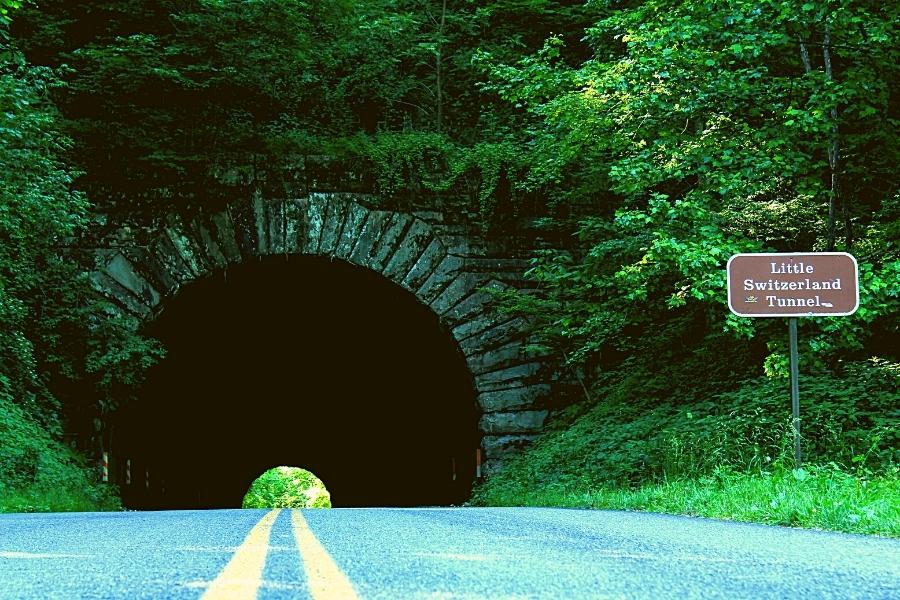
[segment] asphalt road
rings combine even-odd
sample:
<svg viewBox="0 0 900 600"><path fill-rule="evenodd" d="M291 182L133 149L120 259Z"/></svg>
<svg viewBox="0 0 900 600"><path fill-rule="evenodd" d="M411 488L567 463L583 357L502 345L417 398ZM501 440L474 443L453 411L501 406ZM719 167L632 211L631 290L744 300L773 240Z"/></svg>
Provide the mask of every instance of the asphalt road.
<svg viewBox="0 0 900 600"><path fill-rule="evenodd" d="M0 599L149 598L346 598L404 599L645 598L900 598L900 541L641 513L552 509L447 509L349 509L285 511L244 510L0 515Z"/></svg>

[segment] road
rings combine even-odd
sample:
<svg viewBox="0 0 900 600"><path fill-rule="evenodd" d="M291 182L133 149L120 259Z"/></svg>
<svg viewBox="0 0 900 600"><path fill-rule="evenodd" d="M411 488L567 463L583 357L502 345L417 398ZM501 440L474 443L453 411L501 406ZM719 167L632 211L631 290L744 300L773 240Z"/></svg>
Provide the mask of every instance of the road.
<svg viewBox="0 0 900 600"><path fill-rule="evenodd" d="M553 509L502 509L449 508L445 509L345 509L290 511L240 510L0 515L0 599L147 598L257 598L371 599L686 598L900 598L900 541L642 513Z"/></svg>

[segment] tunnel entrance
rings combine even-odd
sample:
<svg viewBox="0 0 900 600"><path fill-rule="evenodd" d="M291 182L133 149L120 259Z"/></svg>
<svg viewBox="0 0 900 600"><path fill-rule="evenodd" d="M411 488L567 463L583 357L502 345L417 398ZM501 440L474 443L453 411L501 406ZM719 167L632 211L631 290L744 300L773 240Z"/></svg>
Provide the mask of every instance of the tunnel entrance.
<svg viewBox="0 0 900 600"><path fill-rule="evenodd" d="M286 464L310 469L326 483L335 506L408 506L457 504L469 497L475 474L475 450L479 445L475 396L470 373L453 337L442 327L436 315L410 293L374 271L322 257L280 256L243 264L186 286L145 329L164 342L169 355L152 369L138 399L120 410L114 421L113 453L131 459L132 483L122 485L123 500L130 508L201 508L238 507L251 482L269 467Z"/></svg>

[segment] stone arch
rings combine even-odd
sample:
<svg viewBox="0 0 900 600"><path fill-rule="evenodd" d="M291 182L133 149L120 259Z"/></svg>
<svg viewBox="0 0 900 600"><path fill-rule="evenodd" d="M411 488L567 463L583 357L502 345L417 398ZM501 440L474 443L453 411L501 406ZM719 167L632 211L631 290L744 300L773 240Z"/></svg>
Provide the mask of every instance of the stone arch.
<svg viewBox="0 0 900 600"><path fill-rule="evenodd" d="M494 271L504 269L503 261L481 258L466 238L443 226L439 213L406 213L369 208L371 197L342 193L312 193L300 199L266 199L256 195L248 201L232 202L216 212L199 212L188 219L171 212L152 231L139 231L123 226L116 234L115 248L98 250L92 278L96 289L114 303L118 309L137 318L139 322L152 318L163 308L165 299L177 293L181 287L237 263L273 255L308 255L329 257L373 270L407 290L437 314L443 326L452 334L470 369L481 414L479 425L488 473L507 455L528 444L540 431L549 412L543 403L551 390L542 359L524 354L524 322L494 310L484 289L506 287Z"/></svg>

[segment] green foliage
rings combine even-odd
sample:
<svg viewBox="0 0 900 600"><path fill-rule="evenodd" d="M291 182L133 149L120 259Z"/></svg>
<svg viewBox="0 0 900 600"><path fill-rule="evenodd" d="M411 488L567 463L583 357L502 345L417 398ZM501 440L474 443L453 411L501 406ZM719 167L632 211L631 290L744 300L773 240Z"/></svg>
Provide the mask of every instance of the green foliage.
<svg viewBox="0 0 900 600"><path fill-rule="evenodd" d="M351 172L334 174L376 188L388 204L479 212L483 229L538 213L547 240L572 239L564 248L537 252L527 274L533 285L497 294L505 310L531 319L535 343L570 367L590 397L555 420L558 430L541 442L520 482L547 477L553 461L561 461L560 483L607 480L631 483L706 473L721 463L739 471L774 463L782 456L786 425L776 404L786 374L787 334L779 319L738 319L725 308L725 262L735 252L848 250L860 264L860 310L851 317L803 319L800 330L805 397L814 396L805 444L815 459L876 471L896 462L896 409L887 395L900 327L900 211L897 23L900 9L892 3L778 0L750 2L648 0L636 3L530 0L298 2L288 0L80 1L21 8L17 0L1 1L0 30L16 7L13 37L39 69L14 51L3 51L0 102L0 374L14 401L51 431L59 428L56 412L102 418L124 400L162 351L91 295L77 260L59 251L92 223L83 188L114 219L171 209L172 198L196 204L215 201L221 171L255 172L245 162L276 169L328 155Z"/></svg>
<svg viewBox="0 0 900 600"><path fill-rule="evenodd" d="M627 489L606 486L568 489L553 486L527 489L491 488L479 498L480 503L497 506L546 506L603 509L640 510L778 525L900 537L900 478L896 469L882 475L870 476L846 471L834 465L801 469L777 468L756 473L744 473L721 468L699 479L679 479Z"/></svg>
<svg viewBox="0 0 900 600"><path fill-rule="evenodd" d="M583 247L577 254L549 253L536 257L531 274L543 293L537 298L509 299L512 307L540 319L544 341L579 362L609 347L608 341L642 325L644 313L657 322L668 318L673 310L706 311L712 327L723 328L740 338L773 336L773 321L732 317L725 308L725 263L732 253L754 251L809 251L829 249L834 243L858 256L861 276L861 309L851 318L819 319L809 329L809 350L824 361L859 352L874 335L896 333L899 303L895 160L899 155L896 104L889 101L898 80L897 9L877 4L810 4L793 2L707 3L654 0L610 9L587 33L594 49L594 57L573 67L561 58L562 40L551 37L540 52L511 64L497 64L488 53L478 59L492 78L485 86L519 109L522 128L530 137L529 173L520 186L545 189L556 200L586 206L574 229ZM827 153L838 144L842 158L833 185ZM812 55L808 69L804 64L801 40Z"/></svg>
<svg viewBox="0 0 900 600"><path fill-rule="evenodd" d="M160 352L158 346L133 334L134 326L123 325L107 314L108 306L92 293L86 273L91 265L80 262L77 255L66 254L67 246L77 246L78 235L90 224L89 207L84 195L71 189L76 174L62 159L73 142L57 130L55 110L47 96L57 81L54 71L27 66L22 56L14 52L5 56L0 82L0 162L6 166L0 175L0 256L0 373L6 376L12 396L36 416L55 412L56 405L51 387L64 381L75 383L96 375L103 400L111 399L110 389L117 384L130 385Z"/></svg>
<svg viewBox="0 0 900 600"><path fill-rule="evenodd" d="M0 0L0 39L6 40L8 37L6 29L9 25L11 12L21 7L23 1L19 0Z"/></svg>
<svg viewBox="0 0 900 600"><path fill-rule="evenodd" d="M56 71L29 66L20 53L8 48L0 57L0 213L0 395L4 404L5 426L3 433L4 468L0 469L0 486L42 506L44 491L52 497L48 506L107 506L114 495L97 491L73 454L52 440L75 415L84 421L105 413L141 378L144 369L161 354L157 343L142 338L107 313L110 307L93 293L86 273L90 265L66 248L78 245L79 234L90 224L89 206L84 194L72 190L76 173L62 158L72 148L72 141L57 129L58 114L47 96L59 84Z"/></svg>
<svg viewBox="0 0 900 600"><path fill-rule="evenodd" d="M642 372L622 374L594 392L602 401L569 408L551 431L476 490L472 502L482 505L527 505L635 509L897 536L900 501L900 412L896 390L900 389L900 364L875 359L846 365L841 375L804 376L801 380L801 424L804 467L797 470L793 460L793 434L790 421L789 391L786 380L763 377L746 381L738 389L701 398L689 392L687 400L664 381L666 377Z"/></svg>
<svg viewBox="0 0 900 600"><path fill-rule="evenodd" d="M495 488L537 490L545 486L587 488L617 485L629 486L678 478L699 478L723 467L748 474L767 470L775 465L790 466L794 459L788 381L763 377L749 380L732 392L698 394L690 381L682 380L682 389L673 388L667 375L640 372L624 373L593 392L600 402L570 408L555 430L544 435L532 448L489 481L481 493L490 495ZM900 389L897 364L878 360L847 365L842 376L827 375L803 376L801 384L803 454L813 464L838 464L843 470L864 474L892 472L900 462L900 411L895 390Z"/></svg>
<svg viewBox="0 0 900 600"><path fill-rule="evenodd" d="M457 194L462 194L462 208L480 212L482 224L486 226L505 215L498 214L498 186L502 185L503 178L522 170L521 152L512 141L482 142L469 146L460 145L444 134L428 132L410 132L406 133L381 133L371 137L360 136L352 140L349 146L359 157L371 163L380 193L389 198L399 195L422 197L422 193L453 198Z"/></svg>
<svg viewBox="0 0 900 600"><path fill-rule="evenodd" d="M9 392L34 414L54 407L54 402L42 384L35 343L48 334L41 330L43 323L34 319L36 305L42 302L43 290L55 281L61 266L60 261L54 259L54 246L72 234L83 218L85 205L82 197L68 191L71 175L59 160L58 154L66 142L55 136L51 127L53 116L43 99L49 73L27 68L19 55L7 56L6 69L0 76L0 163L5 164L0 179L0 236L4 241L0 248L0 373Z"/></svg>
<svg viewBox="0 0 900 600"><path fill-rule="evenodd" d="M474 84L484 76L471 60L478 48L489 48L498 56L517 56L523 49L538 46L545 35L585 21L583 6L547 1L446 3L418 0L309 3L279 0L159 2L132 0L124 2L65 2L22 11L14 31L30 57L50 65L66 65L66 87L54 95L66 119L66 131L78 142L70 154L85 173L80 180L104 206L114 203L121 211L152 211L146 197L169 197L174 191L202 202L196 190L215 185L218 172L236 164L294 165L298 156L330 153L375 163L375 178L389 198L398 189L427 196L465 177L465 191L484 201L493 191L503 162L522 153L508 150L502 140L508 131L505 106L495 103L495 110L481 111L495 99L482 94ZM387 150L398 150L400 155L384 156Z"/></svg>
<svg viewBox="0 0 900 600"><path fill-rule="evenodd" d="M45 429L26 414L10 397L7 389L0 388L0 512L76 511L121 510L121 505L114 489L98 483L82 458L48 434Z"/></svg>
<svg viewBox="0 0 900 600"><path fill-rule="evenodd" d="M507 311L532 318L540 346L563 355L591 387L590 397L557 417L555 429L479 491L476 498L540 498L546 489L564 495L614 486L653 485L672 478L696 481L723 467L750 478L784 470L792 455L787 403L785 327L778 319L738 319L726 310L725 263L732 253L754 251L811 251L838 248L853 252L860 262L860 310L851 317L802 320L801 349L804 450L815 464L835 463L858 478L875 471L896 479L898 422L896 362L860 360L874 354L896 357L896 348L886 341L898 333L897 208L898 182L886 156L898 157L896 104L889 100L897 84L896 7L860 3L711 3L655 1L609 6L588 33L595 55L575 66L563 58L564 41L551 37L540 52L505 64L486 53L478 58L491 79L485 86L515 107L529 139L529 170L520 187L546 190L552 201L582 207L570 226L580 243L572 250L539 252L528 273L536 289L498 294ZM842 162L828 160L838 147ZM548 218L549 226L568 225Z"/></svg>
<svg viewBox="0 0 900 600"><path fill-rule="evenodd" d="M242 502L242 508L331 508L331 498L323 482L309 471L295 467L282 467L271 468L258 477L251 485Z"/></svg>

